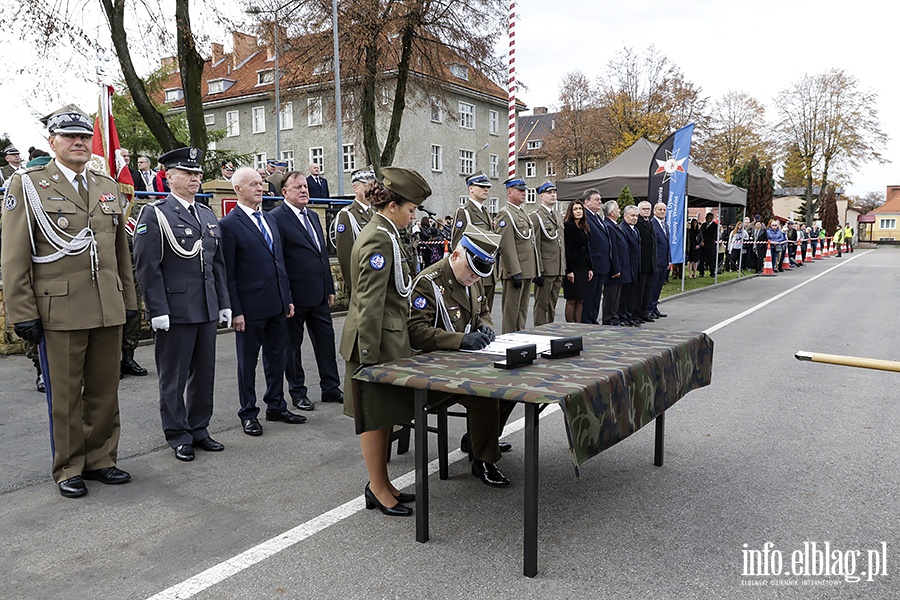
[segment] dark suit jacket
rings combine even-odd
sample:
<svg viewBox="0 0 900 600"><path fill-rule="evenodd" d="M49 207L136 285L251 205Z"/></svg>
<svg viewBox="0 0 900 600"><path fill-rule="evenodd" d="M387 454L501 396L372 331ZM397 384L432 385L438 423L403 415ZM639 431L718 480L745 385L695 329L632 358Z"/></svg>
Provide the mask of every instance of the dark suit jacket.
<svg viewBox="0 0 900 600"><path fill-rule="evenodd" d="M668 238L664 230L655 217L651 217L652 226L656 236L656 247L657 265L661 270L666 270L671 260L671 255Z"/></svg>
<svg viewBox="0 0 900 600"><path fill-rule="evenodd" d="M609 233L611 252L610 264L611 264L610 272L603 277L603 283L617 285L631 282L624 280L624 270L628 261L628 252L627 243L624 236L624 232L619 228L616 222L608 218L603 221ZM621 277L613 278L612 276L618 273Z"/></svg>
<svg viewBox="0 0 900 600"><path fill-rule="evenodd" d="M200 224L170 195L164 199L145 205L139 216L134 238L135 267L149 317L169 315L171 324L186 324L203 323L217 320L219 309L231 308L226 281L226 271L221 242L220 228L215 216L208 207L194 203ZM202 238L203 270L199 256L190 259L182 258L173 252L167 241L161 239L161 233L154 207L158 207L172 229L176 239L183 250L190 251L196 241Z"/></svg>
<svg viewBox="0 0 900 600"><path fill-rule="evenodd" d="M307 180L310 198L330 198L328 183L324 177L320 176L319 177L320 184L317 184L315 180L312 176L307 176Z"/></svg>
<svg viewBox="0 0 900 600"><path fill-rule="evenodd" d="M319 240L319 250L315 245L306 228L286 202L272 211L270 215L274 220L281 234L286 267L293 299L296 307L315 307L327 302L327 297L335 293L335 289L322 228L317 214L307 208L307 213Z"/></svg>
<svg viewBox="0 0 900 600"><path fill-rule="evenodd" d="M273 250L269 249L268 245L256 222L238 206L220 221L222 231L225 262L228 279L228 287L233 316L243 315L247 319L266 319L289 312L288 305L292 303L282 250L282 240L277 226L264 211L262 215L272 233Z"/></svg>
<svg viewBox="0 0 900 600"><path fill-rule="evenodd" d="M129 167L128 168L130 173L133 180L134 186L135 191L147 191L145 183L143 179L139 170Z"/></svg>
<svg viewBox="0 0 900 600"><path fill-rule="evenodd" d="M641 260L640 236L636 228L632 229L630 225L624 221L619 224L619 228L623 234L626 244L626 254L620 260L622 269L621 274L622 284L637 282L639 276Z"/></svg>
<svg viewBox="0 0 900 600"><path fill-rule="evenodd" d="M614 265L612 253L614 249L607 230L601 223L601 219L589 211L586 211L586 213L590 229L589 243L591 254L591 261L595 277L602 276L609 274Z"/></svg>
<svg viewBox="0 0 900 600"><path fill-rule="evenodd" d="M652 218L645 218L639 215L636 227L640 235L640 272L649 273L657 272L659 268L655 258L657 253L656 242L656 236L651 221Z"/></svg>

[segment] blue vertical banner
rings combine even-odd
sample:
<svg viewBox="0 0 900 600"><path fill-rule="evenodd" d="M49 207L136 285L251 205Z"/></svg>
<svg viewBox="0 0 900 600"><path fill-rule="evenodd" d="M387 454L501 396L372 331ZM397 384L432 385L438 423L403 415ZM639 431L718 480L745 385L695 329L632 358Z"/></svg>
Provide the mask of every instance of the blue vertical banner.
<svg viewBox="0 0 900 600"><path fill-rule="evenodd" d="M673 264L683 263L685 246L684 240L686 215L686 189L691 142L695 125L692 123L678 130L661 143L655 152L649 168L649 178L648 201L654 205L663 201L667 206L666 220L670 234L669 239L671 255Z"/></svg>

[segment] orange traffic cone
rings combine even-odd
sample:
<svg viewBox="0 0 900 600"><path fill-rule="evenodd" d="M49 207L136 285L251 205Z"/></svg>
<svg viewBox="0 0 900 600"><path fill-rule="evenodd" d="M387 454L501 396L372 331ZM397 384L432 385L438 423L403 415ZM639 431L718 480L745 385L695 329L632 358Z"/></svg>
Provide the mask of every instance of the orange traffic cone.
<svg viewBox="0 0 900 600"><path fill-rule="evenodd" d="M783 253L783 258L781 266L782 270L786 271L792 268L790 263L789 254L788 250L785 244L785 249Z"/></svg>
<svg viewBox="0 0 900 600"><path fill-rule="evenodd" d="M799 242L796 246L795 261L798 265L802 265L804 261L803 257L802 248L801 244Z"/></svg>
<svg viewBox="0 0 900 600"><path fill-rule="evenodd" d="M833 256L836 254L836 250L835 250L833 238L829 238L828 241L828 256Z"/></svg>
<svg viewBox="0 0 900 600"><path fill-rule="evenodd" d="M810 262L813 260L812 255L812 244L810 240L807 240L806 256L805 257L804 262Z"/></svg>
<svg viewBox="0 0 900 600"><path fill-rule="evenodd" d="M767 242L767 249L763 269L761 275L766 276L770 276L775 275L772 263L771 244L770 242Z"/></svg>

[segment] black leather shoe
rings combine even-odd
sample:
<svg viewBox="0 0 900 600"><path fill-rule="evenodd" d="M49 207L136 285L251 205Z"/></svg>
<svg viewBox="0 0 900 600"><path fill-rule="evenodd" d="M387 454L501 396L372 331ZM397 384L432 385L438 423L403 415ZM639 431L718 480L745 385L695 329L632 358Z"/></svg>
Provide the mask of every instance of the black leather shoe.
<svg viewBox="0 0 900 600"><path fill-rule="evenodd" d="M512 447L511 443L507 442L500 441L498 445L501 452L502 453L506 453L512 451Z"/></svg>
<svg viewBox="0 0 900 600"><path fill-rule="evenodd" d="M642 317L645 321L650 322L654 322L658 319L657 318L654 313L648 313L642 316Z"/></svg>
<svg viewBox="0 0 900 600"><path fill-rule="evenodd" d="M401 492L397 495L393 497L400 503L411 503L415 501L415 494L410 494Z"/></svg>
<svg viewBox="0 0 900 600"><path fill-rule="evenodd" d="M84 479L91 480L96 480L108 485L123 484L129 482L131 478L130 474L114 466L106 468L84 471L82 475Z"/></svg>
<svg viewBox="0 0 900 600"><path fill-rule="evenodd" d="M267 410L264 418L268 421L279 421L291 424L301 424L307 422L307 417L293 413L285 409L286 410L280 411Z"/></svg>
<svg viewBox="0 0 900 600"><path fill-rule="evenodd" d="M472 467L472 474L480 479L486 485L494 487L504 487L509 486L510 482L497 467L495 463L490 463L479 460L474 460Z"/></svg>
<svg viewBox="0 0 900 600"><path fill-rule="evenodd" d="M224 450L224 445L216 441L210 437L208 437L201 440L194 442L193 446L209 452L219 452Z"/></svg>
<svg viewBox="0 0 900 600"><path fill-rule="evenodd" d="M659 318L666 317L669 315L660 312L658 309L654 309L653 314Z"/></svg>
<svg viewBox="0 0 900 600"><path fill-rule="evenodd" d="M75 476L59 483L58 488L61 495L68 498L77 498L86 495L88 490L81 476Z"/></svg>
<svg viewBox="0 0 900 600"><path fill-rule="evenodd" d="M364 495L367 509L371 510L377 507L384 514L390 516L409 516L413 514L413 510L410 508L398 503L391 507L385 507L370 490L369 483L366 486Z"/></svg>
<svg viewBox="0 0 900 600"><path fill-rule="evenodd" d="M145 376L149 373L146 369L141 366L134 360L133 355L128 355L124 353L123 354L120 367L122 375Z"/></svg>
<svg viewBox="0 0 900 600"><path fill-rule="evenodd" d="M342 391L340 389L336 389L336 391L332 391L326 394L322 394L322 402L326 402L343 403L344 400Z"/></svg>
<svg viewBox="0 0 900 600"><path fill-rule="evenodd" d="M246 419L242 420L242 427L245 434L252 436L261 436L263 433L263 429L261 425L258 420L254 418L255 419Z"/></svg>
<svg viewBox="0 0 900 600"><path fill-rule="evenodd" d="M300 410L307 411L311 411L315 409L314 405L306 395L302 397L293 399L292 402L295 407Z"/></svg>
<svg viewBox="0 0 900 600"><path fill-rule="evenodd" d="M194 460L195 455L193 447L191 444L183 444L175 447L175 455L177 459L182 461L189 462Z"/></svg>
<svg viewBox="0 0 900 600"><path fill-rule="evenodd" d="M41 393L45 393L46 391L44 380L42 374L38 374L35 382L37 391Z"/></svg>

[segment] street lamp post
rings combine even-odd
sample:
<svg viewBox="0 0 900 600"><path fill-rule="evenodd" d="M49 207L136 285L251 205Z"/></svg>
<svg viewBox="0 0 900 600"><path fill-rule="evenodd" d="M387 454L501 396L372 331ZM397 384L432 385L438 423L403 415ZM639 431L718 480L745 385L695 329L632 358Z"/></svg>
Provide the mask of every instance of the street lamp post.
<svg viewBox="0 0 900 600"><path fill-rule="evenodd" d="M340 64L338 34L338 23L337 0L332 0L333 40L334 64L335 96L336 124L337 166L335 175L337 179L339 196L344 196L343 154L342 111L340 76Z"/></svg>

